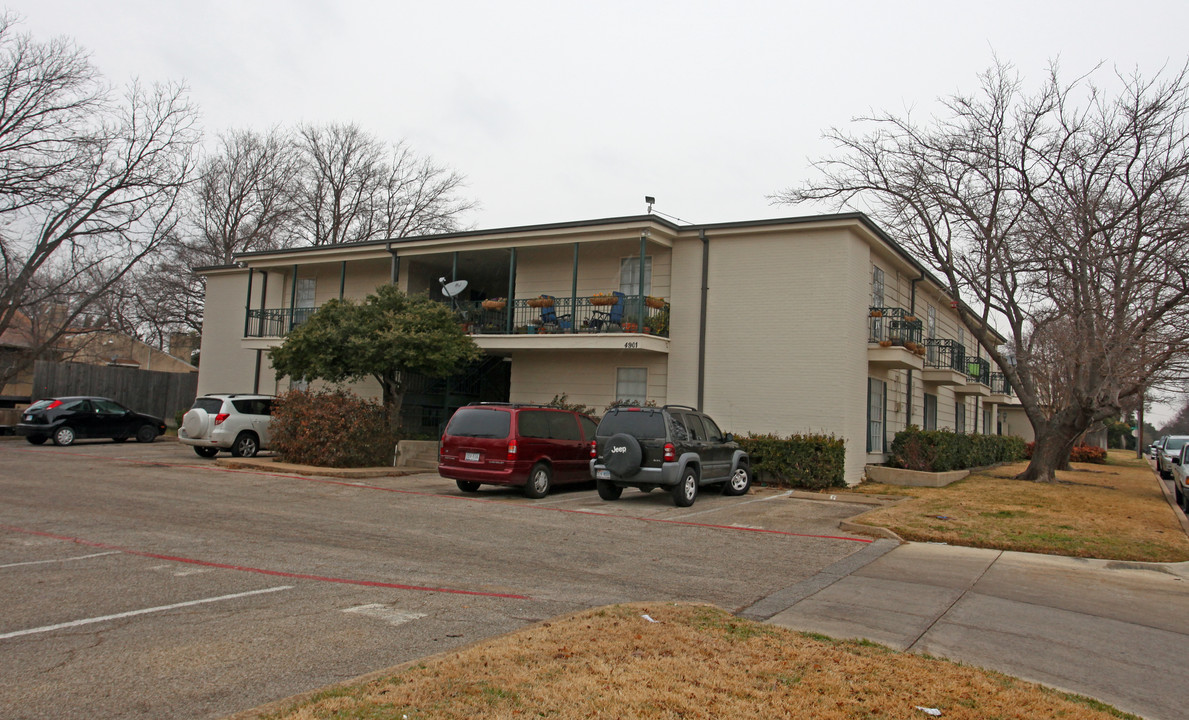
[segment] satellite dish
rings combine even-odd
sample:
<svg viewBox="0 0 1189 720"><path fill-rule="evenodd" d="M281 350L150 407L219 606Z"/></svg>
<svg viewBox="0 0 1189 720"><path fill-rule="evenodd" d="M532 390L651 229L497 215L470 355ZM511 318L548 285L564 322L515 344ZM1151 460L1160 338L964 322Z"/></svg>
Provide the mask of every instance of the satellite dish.
<svg viewBox="0 0 1189 720"><path fill-rule="evenodd" d="M443 281L442 285L442 293L447 297L454 298L463 292L466 288L469 282L465 280L459 280L447 283Z"/></svg>
<svg viewBox="0 0 1189 720"><path fill-rule="evenodd" d="M440 277L439 281L442 287L442 292L444 296L450 298L455 311L464 315L458 306L457 296L461 294L467 287L469 281L463 280L458 280L446 283L446 277Z"/></svg>

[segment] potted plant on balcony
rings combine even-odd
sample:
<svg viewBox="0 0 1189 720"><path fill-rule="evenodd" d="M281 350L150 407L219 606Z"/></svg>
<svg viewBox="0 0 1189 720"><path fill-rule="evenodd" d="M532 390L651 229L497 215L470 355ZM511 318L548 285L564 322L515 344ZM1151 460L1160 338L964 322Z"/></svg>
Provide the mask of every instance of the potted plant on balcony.
<svg viewBox="0 0 1189 720"><path fill-rule="evenodd" d="M618 301L618 297L612 294L598 293L590 297L589 301L592 306L614 306Z"/></svg>
<svg viewBox="0 0 1189 720"><path fill-rule="evenodd" d="M870 309L870 317L875 318L882 318L883 314L882 310L877 308Z"/></svg>
<svg viewBox="0 0 1189 720"><path fill-rule="evenodd" d="M660 309L665 306L665 302L663 298L651 296L645 296L644 303L647 307L655 309Z"/></svg>
<svg viewBox="0 0 1189 720"><path fill-rule="evenodd" d="M500 297L496 298L490 298L481 302L482 307L487 310L503 310L507 304L505 298Z"/></svg>
<svg viewBox="0 0 1189 720"><path fill-rule="evenodd" d="M554 307L554 298L541 295L541 296L527 300L526 303L529 307L537 308Z"/></svg>

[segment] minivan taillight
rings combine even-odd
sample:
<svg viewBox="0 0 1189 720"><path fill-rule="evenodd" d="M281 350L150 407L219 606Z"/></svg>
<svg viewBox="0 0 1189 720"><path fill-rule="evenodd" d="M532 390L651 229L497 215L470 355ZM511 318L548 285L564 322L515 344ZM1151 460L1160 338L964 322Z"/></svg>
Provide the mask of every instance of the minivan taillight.
<svg viewBox="0 0 1189 720"><path fill-rule="evenodd" d="M229 413L218 413L214 419L214 425L220 425L229 417Z"/></svg>
<svg viewBox="0 0 1189 720"><path fill-rule="evenodd" d="M597 441L592 440L590 444L590 458L597 458Z"/></svg>
<svg viewBox="0 0 1189 720"><path fill-rule="evenodd" d="M676 460L676 449L674 444L670 443L666 443L663 448L663 460L666 462L671 462Z"/></svg>
<svg viewBox="0 0 1189 720"><path fill-rule="evenodd" d="M512 462L516 460L517 456L517 443L514 438L513 440L509 441L507 449L507 461Z"/></svg>

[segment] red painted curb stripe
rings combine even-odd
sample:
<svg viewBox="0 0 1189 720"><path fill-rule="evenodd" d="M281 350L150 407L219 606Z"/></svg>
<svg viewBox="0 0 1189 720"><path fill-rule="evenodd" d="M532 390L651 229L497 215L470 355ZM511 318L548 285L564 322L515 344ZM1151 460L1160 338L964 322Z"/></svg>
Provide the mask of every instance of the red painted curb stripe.
<svg viewBox="0 0 1189 720"><path fill-rule="evenodd" d="M483 498L464 497L417 491L388 488L360 483L254 470L182 463L146 461L69 452L70 455L106 460L117 460L137 464L190 468L300 480L308 482L408 495L471 502L510 505L502 501ZM569 513L593 516L717 529L795 537L799 537L868 543L874 543L873 539L798 533L786 531L694 522L675 519L651 518L532 505L515 506L536 510ZM32 449L13 449L19 452L39 452Z"/></svg>
<svg viewBox="0 0 1189 720"><path fill-rule="evenodd" d="M215 568L247 572L271 576L353 585L438 593L524 600L531 599L527 596L512 594L493 593L445 588L425 587L375 581L357 580L288 572L234 565L135 550L111 544L1 524L0 529L59 540L91 547L114 550L130 555Z"/></svg>

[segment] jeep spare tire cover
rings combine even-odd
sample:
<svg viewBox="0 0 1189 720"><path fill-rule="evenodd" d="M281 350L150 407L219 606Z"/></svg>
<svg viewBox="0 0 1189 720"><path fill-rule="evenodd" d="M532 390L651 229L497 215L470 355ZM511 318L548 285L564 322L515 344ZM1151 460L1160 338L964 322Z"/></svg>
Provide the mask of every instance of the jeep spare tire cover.
<svg viewBox="0 0 1189 720"><path fill-rule="evenodd" d="M640 445L634 436L623 433L619 433L612 436L607 442L604 449L604 460L606 468L617 476L626 477L636 474L640 470L642 455Z"/></svg>
<svg viewBox="0 0 1189 720"><path fill-rule="evenodd" d="M200 408L195 408L190 410L183 416L182 427L188 437L192 438L205 436L208 416L207 412Z"/></svg>

